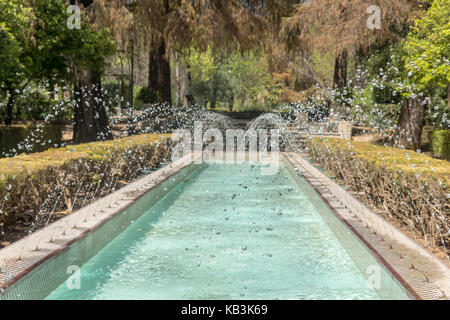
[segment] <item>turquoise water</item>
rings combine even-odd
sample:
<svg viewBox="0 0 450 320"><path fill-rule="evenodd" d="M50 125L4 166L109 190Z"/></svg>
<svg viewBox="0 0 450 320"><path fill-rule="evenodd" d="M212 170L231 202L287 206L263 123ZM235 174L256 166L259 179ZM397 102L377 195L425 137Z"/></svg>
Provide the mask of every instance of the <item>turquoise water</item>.
<svg viewBox="0 0 450 320"><path fill-rule="evenodd" d="M211 165L194 173L183 181L96 255L81 267L81 289L68 289L65 282L49 295L46 299L379 299L375 291L368 286L366 279L341 245L299 185L283 166L279 174L270 176L261 176L259 165L243 164L239 165Z"/></svg>

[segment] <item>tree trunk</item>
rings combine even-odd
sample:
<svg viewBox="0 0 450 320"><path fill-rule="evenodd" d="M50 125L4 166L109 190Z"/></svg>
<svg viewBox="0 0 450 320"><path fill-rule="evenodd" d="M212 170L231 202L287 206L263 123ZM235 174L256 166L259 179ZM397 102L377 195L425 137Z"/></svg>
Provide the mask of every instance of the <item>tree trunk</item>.
<svg viewBox="0 0 450 320"><path fill-rule="evenodd" d="M399 146L403 146L406 148L416 150L421 147L421 139L425 116L429 102L428 98L424 98L414 97L416 98L405 99L403 102L396 130L396 144Z"/></svg>
<svg viewBox="0 0 450 320"><path fill-rule="evenodd" d="M97 72L94 72L93 75L94 93L93 97L98 98L93 101L95 108L95 114L94 121L96 125L98 139L105 140L112 140L113 138L111 129L109 125L109 121L106 109L106 103L103 94L101 80L101 74Z"/></svg>
<svg viewBox="0 0 450 320"><path fill-rule="evenodd" d="M344 47L337 55L335 59L335 66L333 80L333 89L338 90L345 88L347 85L347 51ZM330 118L336 120L344 120L346 117L346 112L344 108L338 101L334 101L330 106Z"/></svg>
<svg viewBox="0 0 450 320"><path fill-rule="evenodd" d="M76 69L74 79L74 97L76 102L74 110L74 120L73 139L74 143L81 143L100 140L112 139L112 134L109 126L101 89L101 78L99 73L81 69L79 70Z"/></svg>
<svg viewBox="0 0 450 320"><path fill-rule="evenodd" d="M215 109L217 104L217 98L219 87L218 89L217 82L218 84L217 79L214 79L213 84L213 88L212 92L211 103L210 108Z"/></svg>
<svg viewBox="0 0 450 320"><path fill-rule="evenodd" d="M450 83L447 87L447 105L450 110Z"/></svg>
<svg viewBox="0 0 450 320"><path fill-rule="evenodd" d="M232 101L228 106L228 111L231 112L233 111L234 101L234 96L232 100Z"/></svg>
<svg viewBox="0 0 450 320"><path fill-rule="evenodd" d="M215 95L214 95L211 101L210 109L211 107L211 109L215 109L217 105L217 100Z"/></svg>
<svg viewBox="0 0 450 320"><path fill-rule="evenodd" d="M190 80L189 66L186 65L177 55L173 55L171 59L175 66L174 71L174 85L172 89L176 90L175 91L175 105L178 107L182 107L184 102L184 97L191 94L190 89L191 85Z"/></svg>
<svg viewBox="0 0 450 320"><path fill-rule="evenodd" d="M4 120L5 125L10 126L12 123L13 114L14 98L15 100L14 90L9 90L9 96L6 108L6 115L5 122Z"/></svg>
<svg viewBox="0 0 450 320"><path fill-rule="evenodd" d="M347 50L344 48L342 51L337 54L335 61L335 66L333 82L333 88L336 89L341 89L345 87L346 87L347 83Z"/></svg>
<svg viewBox="0 0 450 320"><path fill-rule="evenodd" d="M50 94L51 99L57 100L56 99L56 93L55 86L56 88L56 83L54 79L50 79L48 80L49 84L49 90L48 90Z"/></svg>
<svg viewBox="0 0 450 320"><path fill-rule="evenodd" d="M180 62L175 55L175 71L174 69L175 75L175 79L174 83L175 91L175 103L177 107L180 107L182 103L181 86L180 67ZM173 58L172 61L174 60Z"/></svg>
<svg viewBox="0 0 450 320"><path fill-rule="evenodd" d="M363 57L364 56L360 53L358 53L355 57L355 84L356 88L364 88L366 87L365 83L365 79L364 74L363 74L361 69L363 65L362 59Z"/></svg>
<svg viewBox="0 0 450 320"><path fill-rule="evenodd" d="M171 88L170 65L170 58L165 56L166 50L165 41L161 39L161 42L156 48L152 47L150 48L149 59L149 70L148 87L153 90L159 92L160 100L162 103L166 102L171 104Z"/></svg>

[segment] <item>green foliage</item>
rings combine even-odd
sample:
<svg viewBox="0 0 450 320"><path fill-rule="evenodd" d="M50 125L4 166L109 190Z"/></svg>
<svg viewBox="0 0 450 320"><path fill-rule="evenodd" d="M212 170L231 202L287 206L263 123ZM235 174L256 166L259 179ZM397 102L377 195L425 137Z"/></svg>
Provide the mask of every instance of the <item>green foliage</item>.
<svg viewBox="0 0 450 320"><path fill-rule="evenodd" d="M201 103L214 103L214 100L217 104L216 107L223 106L228 107L233 104L233 92L230 84L227 64L224 58L218 54L216 57L210 48L203 52L192 49L188 51L184 58L186 64L191 77L191 92L195 99Z"/></svg>
<svg viewBox="0 0 450 320"><path fill-rule="evenodd" d="M447 92L446 88L439 87L435 86L426 88L418 83L417 78L408 75L408 69L405 62L410 53L404 43L396 43L375 49L365 63L368 81L366 88L358 92L355 98L353 105L358 106L351 112L360 114L355 117L363 123L374 126L378 128L388 129L393 127L397 122L400 111L400 106L404 98L422 92L427 88L427 94L431 99L431 107L427 108L426 123L435 126L447 128L448 124L449 112L446 100Z"/></svg>
<svg viewBox="0 0 450 320"><path fill-rule="evenodd" d="M26 35L28 35L29 25L33 16L30 8L26 8L23 0L0 0L0 87L4 88L13 86L15 84L20 83L25 72L26 61L23 56L24 51L23 48L25 44L29 40Z"/></svg>
<svg viewBox="0 0 450 320"><path fill-rule="evenodd" d="M333 82L333 78L335 59L333 52L324 52L315 50L312 55L311 65L316 73L320 75L320 77L325 85L331 86Z"/></svg>
<svg viewBox="0 0 450 320"><path fill-rule="evenodd" d="M120 97L120 86L119 82L113 81L109 82L106 82L102 83L104 100L109 106L110 107L110 111L115 112L116 112L115 108L116 106L117 108ZM122 91L122 106L125 106L129 99ZM123 90L125 90L125 84L123 84Z"/></svg>
<svg viewBox="0 0 450 320"><path fill-rule="evenodd" d="M104 28L96 33L86 22L83 22L81 30L69 30L69 35L67 40L69 43L64 46L67 55L77 66L91 70L100 72L104 71L107 65L106 58L112 55L116 50L114 42L108 29Z"/></svg>
<svg viewBox="0 0 450 320"><path fill-rule="evenodd" d="M409 227L413 228L414 232L430 243L447 247L450 242L450 229L447 224L449 208L448 201L448 184L450 180L450 162L443 160L439 160L423 154L403 149L378 146L367 143L337 139L319 139L315 138L307 142L310 148L310 154L313 161L319 164L323 170L333 175L338 181L346 186L357 195L360 200L370 205L392 219ZM435 232L436 225L446 227L441 231Z"/></svg>
<svg viewBox="0 0 450 320"><path fill-rule="evenodd" d="M372 92L371 96L373 103L398 104L402 101L402 93L405 89L403 85L405 70L401 59L406 54L401 44L395 44L393 45L388 45L374 50L372 54L366 63L367 71L368 75L371 80L370 87Z"/></svg>
<svg viewBox="0 0 450 320"><path fill-rule="evenodd" d="M376 88L380 88L370 85L361 90L355 90L354 97L351 110L352 118L360 124L363 125L367 125L379 129L390 129L397 122L400 109L400 104L388 103L378 103L377 94Z"/></svg>
<svg viewBox="0 0 450 320"><path fill-rule="evenodd" d="M52 107L54 102L49 96L48 92L34 90L32 91L27 91L15 100L15 109L16 119L25 120L31 119L36 120L44 120L45 116L52 113Z"/></svg>
<svg viewBox="0 0 450 320"><path fill-rule="evenodd" d="M207 82L212 80L220 67L219 63L216 65L213 53L211 47L205 52L198 51L194 49L189 50L188 54L185 58L185 60L189 66L189 70L191 74L192 80L195 82Z"/></svg>
<svg viewBox="0 0 450 320"><path fill-rule="evenodd" d="M121 100L121 109L130 108L130 85L129 80L124 80L122 86L122 94L120 94L120 81L111 81L102 83L103 91L103 100L107 104L110 113L116 113L119 106L119 100ZM134 109L140 110L145 104L149 103L148 99L152 97L152 95L147 87L142 87L134 84L133 105ZM155 100L151 100L150 104L156 102ZM143 96L141 92L146 92ZM153 95L158 94L154 92Z"/></svg>
<svg viewBox="0 0 450 320"><path fill-rule="evenodd" d="M436 129L440 128L447 129L449 126L450 113L450 109L446 100L448 99L447 94L447 88L435 88L430 94L430 96L432 103L431 107L427 109L426 120L427 123L436 127Z"/></svg>
<svg viewBox="0 0 450 320"><path fill-rule="evenodd" d="M0 88L8 95L3 95L2 100L11 100L14 104L14 114L17 119L43 119L55 105L53 100L38 92L26 92L27 86L34 81L38 87L44 82L47 88L52 90L54 85L71 77L70 72L75 65L79 68L85 68L93 71L102 72L106 66L106 58L114 53L115 46L108 29L95 31L88 22L82 19L81 29L70 29L65 25L69 17L65 1L61 0L0 0ZM5 106L7 101L3 101L0 106Z"/></svg>
<svg viewBox="0 0 450 320"><path fill-rule="evenodd" d="M24 47L25 53L29 62L27 66L28 75L35 79L52 79L57 77L61 78L65 76L67 67L65 62L64 51L64 47L67 43L68 29L66 26L66 22L69 16L66 11L66 7L62 0L34 0L32 9L34 14L33 29L33 42L29 45Z"/></svg>
<svg viewBox="0 0 450 320"><path fill-rule="evenodd" d="M244 56L236 54L230 59L230 80L235 99L235 106L237 110L255 109L266 110L274 106L276 102L282 93L279 86L272 87L272 77L268 70L268 60L263 56L259 56L254 53L250 53Z"/></svg>
<svg viewBox="0 0 450 320"><path fill-rule="evenodd" d="M32 62L29 66L30 71L35 77L39 79L44 77L52 80L56 77L67 77L67 72L71 63L75 63L80 67L84 67L90 70L103 71L106 65L105 58L113 54L115 50L115 46L108 29L102 29L98 31L93 30L89 23L82 18L81 29L69 29L66 25L69 16L65 2L61 0L34 0L32 9L35 16L33 36L33 44L26 48L27 54Z"/></svg>
<svg viewBox="0 0 450 320"><path fill-rule="evenodd" d="M144 104L151 104L155 103L159 101L159 94L158 92L153 90L150 88L146 87L142 87L138 92L137 96L136 98L142 102Z"/></svg>
<svg viewBox="0 0 450 320"><path fill-rule="evenodd" d="M418 90L431 90L437 87L447 87L450 83L450 0L433 0L430 8L422 19L417 20L415 26L406 39L405 48L407 52L405 59L405 66L411 82L418 86Z"/></svg>
<svg viewBox="0 0 450 320"><path fill-rule="evenodd" d="M263 54L252 52L245 54L236 53L226 56L224 52L218 52L214 53L211 49L201 52L192 49L186 54L185 61L188 66L192 81L191 90L194 97L201 103L216 102L216 108L224 107L230 109L231 106L235 111L252 110L270 110L277 106L283 93L283 89L282 84L274 83L273 79L268 67L268 58Z"/></svg>
<svg viewBox="0 0 450 320"><path fill-rule="evenodd" d="M412 90L412 86L407 84L405 67L403 61L406 51L402 43L394 43L373 49L370 57L363 62L366 69L366 84L365 88L355 90L352 112L353 118L363 125L367 125L379 129L392 129L397 123L400 112L402 102L405 96L411 95Z"/></svg>
<svg viewBox="0 0 450 320"><path fill-rule="evenodd" d="M434 156L440 158L448 160L450 160L450 130L436 130L431 133L431 145L433 153Z"/></svg>

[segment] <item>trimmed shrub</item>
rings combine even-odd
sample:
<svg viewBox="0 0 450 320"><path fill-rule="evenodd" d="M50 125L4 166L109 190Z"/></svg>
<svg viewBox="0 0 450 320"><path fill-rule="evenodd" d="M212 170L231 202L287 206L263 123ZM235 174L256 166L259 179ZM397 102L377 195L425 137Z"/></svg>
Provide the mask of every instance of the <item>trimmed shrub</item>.
<svg viewBox="0 0 450 320"><path fill-rule="evenodd" d="M450 180L450 163L408 150L373 145L366 143L333 139L314 139L309 141L310 155L323 169L332 173L336 180L346 186L363 202L374 208L387 219L406 227L416 237L424 240L426 245L444 247L448 247L450 243L450 204L448 200L448 184Z"/></svg>
<svg viewBox="0 0 450 320"><path fill-rule="evenodd" d="M445 159L450 161L450 130L436 130L431 133L431 146L433 153L434 156L440 158Z"/></svg>
<svg viewBox="0 0 450 320"><path fill-rule="evenodd" d="M151 170L169 158L171 150L171 144L169 135L146 134L110 141L96 142L55 149L51 149L41 153L25 154L12 158L0 159L0 229L4 230L20 219L30 224L32 231L63 215L80 208L118 189L147 171Z"/></svg>

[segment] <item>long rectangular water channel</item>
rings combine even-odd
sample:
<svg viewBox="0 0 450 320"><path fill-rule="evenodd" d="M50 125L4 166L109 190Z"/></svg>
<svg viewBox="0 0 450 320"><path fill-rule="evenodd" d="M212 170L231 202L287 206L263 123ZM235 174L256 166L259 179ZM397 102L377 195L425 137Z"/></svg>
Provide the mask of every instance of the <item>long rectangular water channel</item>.
<svg viewBox="0 0 450 320"><path fill-rule="evenodd" d="M64 281L48 295L46 299L381 299L404 299L408 297L403 289L382 265L378 264L367 248L340 222L312 188L288 166L282 165L278 173L273 175L261 175L261 164L219 164L203 166L183 178L154 205L144 209L140 206L130 207L127 211L140 210L144 211L100 251L80 267L81 281L78 289ZM372 276L382 277L373 281ZM144 197L153 197L151 192Z"/></svg>

